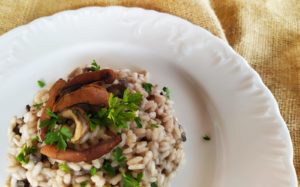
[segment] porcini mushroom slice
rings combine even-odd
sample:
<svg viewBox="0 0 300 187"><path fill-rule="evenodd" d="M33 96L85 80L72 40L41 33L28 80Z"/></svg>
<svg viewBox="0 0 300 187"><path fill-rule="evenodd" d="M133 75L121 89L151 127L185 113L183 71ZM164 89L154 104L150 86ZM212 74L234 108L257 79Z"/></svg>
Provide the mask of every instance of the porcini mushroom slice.
<svg viewBox="0 0 300 187"><path fill-rule="evenodd" d="M97 85L89 84L91 85L88 85L84 86L77 90L66 94L61 97L54 106L53 109L54 112L59 112L66 108L70 107L77 104L84 103L92 105L103 106L107 106L108 102L108 99L109 95L105 88Z"/></svg>
<svg viewBox="0 0 300 187"><path fill-rule="evenodd" d="M82 136L87 132L88 128L88 121L86 118L83 110L79 108L75 107L74 108L63 110L59 115L65 118L73 120L75 124L75 130L73 136L70 141L73 143L77 143Z"/></svg>
<svg viewBox="0 0 300 187"><path fill-rule="evenodd" d="M115 80L116 76L115 72L113 70L109 69L104 69L102 70L93 72L89 72L81 74L76 76L70 80L68 82L65 87L66 88L76 85L82 85L87 84L98 81L101 81L105 83L110 84Z"/></svg>
<svg viewBox="0 0 300 187"><path fill-rule="evenodd" d="M56 146L52 145L46 145L41 148L41 154L45 155L48 157L55 159L62 160L70 162L74 162L89 161L99 158L105 154L109 152L116 146L120 143L122 139L120 135L116 136L112 137L114 138L108 140L102 141L96 145L89 148L81 151L77 151L72 149L63 150L59 150Z"/></svg>
<svg viewBox="0 0 300 187"><path fill-rule="evenodd" d="M47 110L48 108L52 110L53 107L55 103L56 98L63 87L65 86L66 82L65 80L61 79L60 79L56 81L50 89L49 92L49 98L47 102L44 110L42 114L41 113L40 121L42 121L50 118L49 117L47 114ZM40 130L40 136L43 141L44 139L47 131L47 127L45 127Z"/></svg>

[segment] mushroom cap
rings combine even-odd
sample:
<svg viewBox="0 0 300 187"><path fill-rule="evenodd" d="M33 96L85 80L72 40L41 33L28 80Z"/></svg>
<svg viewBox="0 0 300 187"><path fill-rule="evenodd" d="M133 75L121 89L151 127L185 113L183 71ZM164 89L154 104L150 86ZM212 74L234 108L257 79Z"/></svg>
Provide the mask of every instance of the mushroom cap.
<svg viewBox="0 0 300 187"><path fill-rule="evenodd" d="M107 106L108 105L108 101L109 95L105 88L101 86L94 84L90 84L85 86L84 86L79 89L64 95L57 101L53 108L54 113L55 112L59 112L65 109L66 108L79 104L85 103L91 105L103 106Z"/></svg>
<svg viewBox="0 0 300 187"><path fill-rule="evenodd" d="M65 86L66 82L65 80L61 79L60 79L56 81L50 89L49 92L49 98L43 111L41 116L40 121L42 121L50 118L49 117L47 114L47 110L45 109L52 109L55 103L56 98L64 86ZM40 136L43 141L44 139L47 131L47 127L43 127L45 128L40 129Z"/></svg>
<svg viewBox="0 0 300 187"><path fill-rule="evenodd" d="M88 149L83 150L79 151L71 149L63 150L59 150L56 146L52 145L46 145L41 148L40 153L54 159L62 160L70 162L92 161L93 160L99 158L105 154L109 152L122 141L121 135L117 135L112 138L108 140L100 141L97 145L89 147Z"/></svg>

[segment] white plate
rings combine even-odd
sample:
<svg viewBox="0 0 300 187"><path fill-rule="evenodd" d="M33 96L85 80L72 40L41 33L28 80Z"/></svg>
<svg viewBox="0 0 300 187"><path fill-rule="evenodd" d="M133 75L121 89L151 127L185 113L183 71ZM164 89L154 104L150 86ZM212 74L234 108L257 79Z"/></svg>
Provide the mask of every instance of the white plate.
<svg viewBox="0 0 300 187"><path fill-rule="evenodd" d="M5 159L8 146L6 133L10 118L15 115L20 115L25 112L24 108L26 104L31 103L34 94L38 89L35 81L42 78L49 84L58 78L64 76L75 67L81 64L90 63L92 59L96 59L101 65L116 68L146 69L150 71L152 80L162 86L169 86L172 90L172 98L175 102L176 113L187 134L187 141L184 146L186 157L185 163L179 169L178 173L172 182L172 187L198 187L297 187L297 182L292 160L293 154L290 136L285 123L281 116L276 102L269 90L265 87L257 73L249 67L246 61L235 52L228 45L205 30L186 21L170 15L137 8L107 7L109 8L92 7L73 11L67 11L48 17L38 19L27 25L19 27L0 37L0 83L0 103L2 107L0 115L1 128L0 137L2 150L0 154L0 169L1 181L4 181L4 173L7 163ZM205 142L201 137L208 133L213 140Z"/></svg>

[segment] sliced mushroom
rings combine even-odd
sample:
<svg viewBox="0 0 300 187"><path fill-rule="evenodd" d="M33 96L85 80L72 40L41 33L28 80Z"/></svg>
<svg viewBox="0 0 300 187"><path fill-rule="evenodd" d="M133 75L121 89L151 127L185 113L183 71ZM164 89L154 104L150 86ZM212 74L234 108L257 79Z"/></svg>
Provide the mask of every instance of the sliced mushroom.
<svg viewBox="0 0 300 187"><path fill-rule="evenodd" d="M56 98L63 87L65 86L66 82L66 81L62 79L58 79L50 89L49 92L49 98L47 102L44 110L41 116L40 121L42 121L50 118L49 117L47 114L47 110L45 109L52 109L55 103ZM43 141L44 139L47 131L47 127L45 127L40 130L40 136Z"/></svg>
<svg viewBox="0 0 300 187"><path fill-rule="evenodd" d="M65 88L67 88L76 85L82 85L87 84L98 81L101 81L105 83L110 84L115 80L116 76L115 72L113 70L109 69L104 69L102 70L93 72L89 72L81 74L76 76L70 80L68 82L65 86Z"/></svg>
<svg viewBox="0 0 300 187"><path fill-rule="evenodd" d="M74 162L89 161L99 158L105 154L109 152L116 146L120 143L122 139L120 135L118 135L113 137L113 138L108 140L102 141L96 145L89 148L81 151L77 151L72 149L63 150L59 150L56 146L52 145L45 145L45 146L41 148L41 154L45 155L48 157L55 159L62 160L70 162Z"/></svg>
<svg viewBox="0 0 300 187"><path fill-rule="evenodd" d="M108 102L108 99L109 95L105 88L97 85L91 84L84 86L74 92L68 93L61 97L54 106L53 109L54 112L59 112L66 108L73 106L77 104L84 103L91 105L103 106L107 106Z"/></svg>
<svg viewBox="0 0 300 187"><path fill-rule="evenodd" d="M58 114L64 118L65 118L73 120L75 124L75 130L73 136L70 141L73 143L77 143L80 139L87 131L89 127L88 122L89 124L88 119L86 119L84 111L80 108L75 107L71 109L67 109Z"/></svg>

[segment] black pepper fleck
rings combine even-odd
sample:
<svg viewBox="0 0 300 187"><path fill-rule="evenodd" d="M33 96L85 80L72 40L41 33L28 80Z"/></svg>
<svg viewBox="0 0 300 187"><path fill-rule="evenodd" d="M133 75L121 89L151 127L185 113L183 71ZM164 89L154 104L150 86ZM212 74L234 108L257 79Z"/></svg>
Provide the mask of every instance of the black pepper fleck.
<svg viewBox="0 0 300 187"><path fill-rule="evenodd" d="M206 135L202 137L204 139L202 140L208 141L212 139L207 135Z"/></svg>
<svg viewBox="0 0 300 187"><path fill-rule="evenodd" d="M31 106L27 104L26 107L26 111L29 112L31 108Z"/></svg>

